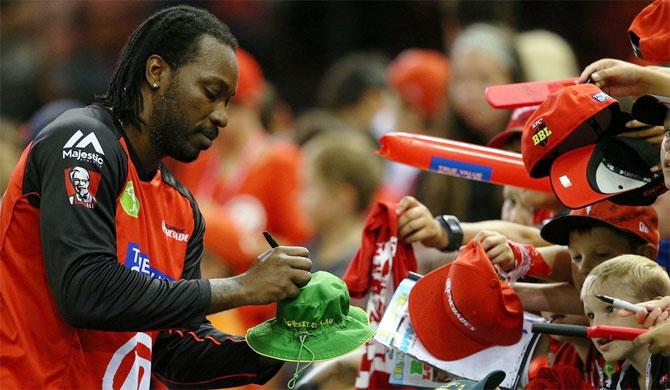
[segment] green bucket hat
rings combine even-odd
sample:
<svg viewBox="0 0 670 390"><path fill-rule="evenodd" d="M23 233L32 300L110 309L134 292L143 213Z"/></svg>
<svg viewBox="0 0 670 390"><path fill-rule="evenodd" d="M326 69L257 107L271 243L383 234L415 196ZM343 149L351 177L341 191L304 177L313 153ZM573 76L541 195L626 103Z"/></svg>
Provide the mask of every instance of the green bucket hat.
<svg viewBox="0 0 670 390"><path fill-rule="evenodd" d="M345 283L335 275L322 271L313 273L308 284L301 288L300 294L295 298L282 300L277 304L276 317L249 329L246 335L247 344L259 354L279 360L295 362L313 362L331 359L343 355L356 349L373 337L374 331L370 328L366 312L358 307L350 306L350 297Z"/></svg>

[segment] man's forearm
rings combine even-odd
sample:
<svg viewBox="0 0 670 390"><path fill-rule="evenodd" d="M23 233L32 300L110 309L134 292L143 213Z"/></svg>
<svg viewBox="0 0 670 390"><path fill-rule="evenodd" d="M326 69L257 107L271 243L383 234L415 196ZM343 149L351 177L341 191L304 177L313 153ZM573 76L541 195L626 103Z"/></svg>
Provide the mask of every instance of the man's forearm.
<svg viewBox="0 0 670 390"><path fill-rule="evenodd" d="M243 290L243 285L239 276L234 276L236 277L209 279L211 291L211 302L206 314L210 314L231 309L236 307L243 306L248 304L246 295Z"/></svg>

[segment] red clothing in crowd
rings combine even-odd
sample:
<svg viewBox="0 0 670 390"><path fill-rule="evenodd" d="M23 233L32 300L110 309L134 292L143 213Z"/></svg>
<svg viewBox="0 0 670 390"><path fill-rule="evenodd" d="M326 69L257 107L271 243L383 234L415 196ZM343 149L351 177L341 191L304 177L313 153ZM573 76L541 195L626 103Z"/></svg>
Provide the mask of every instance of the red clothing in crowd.
<svg viewBox="0 0 670 390"><path fill-rule="evenodd" d="M371 327L376 328L379 324L386 307L391 298L396 287L412 271L416 271L417 265L411 244L404 243L398 241L398 217L395 212L395 203L380 202L375 205L366 220L360 248L352 260L343 277L353 298L361 298L368 294L367 311ZM393 388L389 383L389 375L391 371L391 365L387 358L387 347L371 339L365 346L365 352L362 358L355 386L362 389Z"/></svg>

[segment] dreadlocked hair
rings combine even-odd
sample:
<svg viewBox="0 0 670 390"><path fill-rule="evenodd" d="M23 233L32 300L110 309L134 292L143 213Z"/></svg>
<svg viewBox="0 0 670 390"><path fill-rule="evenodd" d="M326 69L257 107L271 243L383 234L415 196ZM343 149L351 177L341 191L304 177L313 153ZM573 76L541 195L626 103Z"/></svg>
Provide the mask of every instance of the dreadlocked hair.
<svg viewBox="0 0 670 390"><path fill-rule="evenodd" d="M206 10L189 6L181 5L163 9L155 13L141 24L132 34L123 50L115 71L105 94L96 96L96 101L110 108L116 118L139 127L142 122L139 115L143 107L143 100L140 91L144 81L146 60L152 55L160 55L174 71L192 60L198 53L200 38L204 35L209 35L236 50L238 46L237 41L226 25Z"/></svg>

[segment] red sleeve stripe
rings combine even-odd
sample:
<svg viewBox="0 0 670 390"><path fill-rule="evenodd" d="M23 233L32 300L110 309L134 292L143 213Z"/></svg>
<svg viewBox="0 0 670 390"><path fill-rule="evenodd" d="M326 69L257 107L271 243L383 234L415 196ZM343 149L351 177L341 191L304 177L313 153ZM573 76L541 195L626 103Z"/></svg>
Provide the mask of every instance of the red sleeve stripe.
<svg viewBox="0 0 670 390"><path fill-rule="evenodd" d="M195 332L191 331L186 334L191 336L195 341L200 342L204 342L208 339L216 345L219 346L223 343L221 341L216 339L211 336L206 336L204 339L199 337ZM230 343L236 343L243 342L243 340L237 340L231 337L226 337L223 341ZM172 330L168 330L171 335L174 331L176 333L181 337L185 337L185 333L181 330L176 329Z"/></svg>

